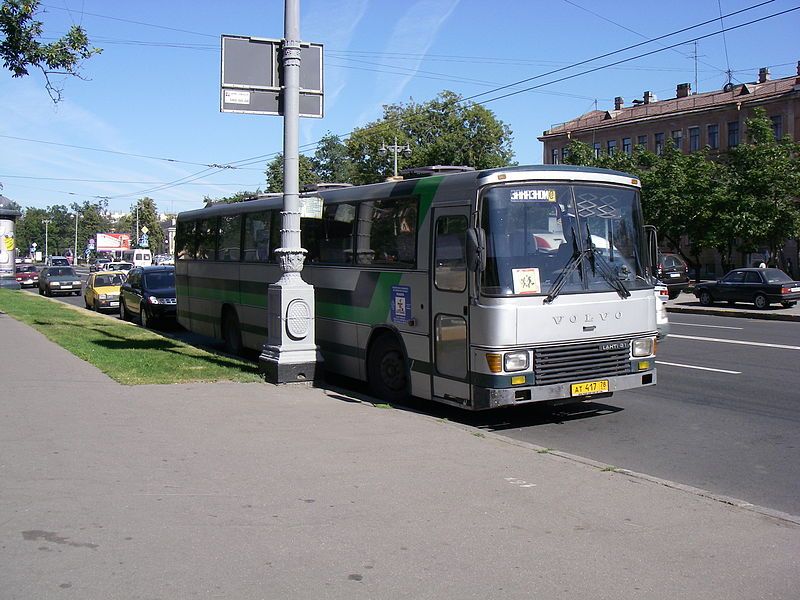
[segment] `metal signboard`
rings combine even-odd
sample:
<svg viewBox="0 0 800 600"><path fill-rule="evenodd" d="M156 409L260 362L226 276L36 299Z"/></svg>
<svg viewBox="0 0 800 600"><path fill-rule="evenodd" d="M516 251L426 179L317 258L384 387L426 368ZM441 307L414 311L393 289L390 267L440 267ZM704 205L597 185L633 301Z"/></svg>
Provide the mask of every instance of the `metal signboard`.
<svg viewBox="0 0 800 600"><path fill-rule="evenodd" d="M220 108L221 112L274 115L283 115L283 104L281 90L281 40L240 36L223 35L221 39L221 85ZM323 118L323 48L321 44L301 43L300 92L300 117Z"/></svg>

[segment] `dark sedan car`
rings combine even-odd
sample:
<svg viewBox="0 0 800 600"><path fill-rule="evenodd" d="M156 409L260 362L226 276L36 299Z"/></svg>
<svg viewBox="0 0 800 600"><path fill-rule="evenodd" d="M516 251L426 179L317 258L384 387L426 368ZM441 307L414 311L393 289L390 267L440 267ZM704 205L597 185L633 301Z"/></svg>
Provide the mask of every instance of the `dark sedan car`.
<svg viewBox="0 0 800 600"><path fill-rule="evenodd" d="M779 269L771 268L741 268L732 270L721 279L714 282L701 283L695 286L694 292L703 306L710 306L716 301L726 301L731 304L738 302L744 302L753 303L756 308L763 309L768 307L770 303L780 303L787 308L795 305L800 296L800 282L792 280L788 275Z"/></svg>
<svg viewBox="0 0 800 600"><path fill-rule="evenodd" d="M125 321L137 315L143 327L150 327L153 321L164 320L175 320L177 311L175 283L175 266L144 266L131 269L126 280L121 287L120 294L120 317Z"/></svg>
<svg viewBox="0 0 800 600"><path fill-rule="evenodd" d="M81 295L81 280L72 266L52 266L44 268L39 275L38 287L40 295L52 296L54 294L60 293Z"/></svg>

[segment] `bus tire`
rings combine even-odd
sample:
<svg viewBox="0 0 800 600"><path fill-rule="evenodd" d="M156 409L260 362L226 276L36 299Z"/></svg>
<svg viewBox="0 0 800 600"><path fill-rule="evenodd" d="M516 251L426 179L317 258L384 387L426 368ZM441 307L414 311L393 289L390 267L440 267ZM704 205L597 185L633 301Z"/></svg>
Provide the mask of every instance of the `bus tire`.
<svg viewBox="0 0 800 600"><path fill-rule="evenodd" d="M407 361L402 348L395 336L385 334L379 336L370 347L367 369L370 393L379 400L398 401L406 399L409 395L409 378Z"/></svg>
<svg viewBox="0 0 800 600"><path fill-rule="evenodd" d="M222 334L225 350L230 354L238 356L243 353L243 345L239 321L236 313L234 309L228 307L223 311L222 320Z"/></svg>

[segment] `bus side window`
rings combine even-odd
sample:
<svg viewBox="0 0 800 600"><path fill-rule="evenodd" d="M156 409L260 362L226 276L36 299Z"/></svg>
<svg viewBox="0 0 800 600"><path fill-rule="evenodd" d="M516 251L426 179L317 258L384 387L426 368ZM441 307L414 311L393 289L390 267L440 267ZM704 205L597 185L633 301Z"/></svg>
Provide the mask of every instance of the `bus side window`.
<svg viewBox="0 0 800 600"><path fill-rule="evenodd" d="M273 211L264 211L262 212L245 214L245 224L243 254L243 260L249 262L268 262L270 254L270 242L271 218L273 215Z"/></svg>
<svg viewBox="0 0 800 600"><path fill-rule="evenodd" d="M397 267L416 267L417 200L413 198L393 198L365 203L372 204L372 213L370 222L364 218L363 211L359 211L358 254L364 254L368 248L372 250L371 263L375 265L383 265Z"/></svg>
<svg viewBox="0 0 800 600"><path fill-rule="evenodd" d="M434 279L437 289L448 291L464 291L466 287L467 277L465 252L467 221L466 217L461 215L452 215L437 219L434 260Z"/></svg>
<svg viewBox="0 0 800 600"><path fill-rule="evenodd" d="M232 216L224 216L220 218L220 230L218 254L218 260L230 262L239 262L241 254L241 228L242 218L239 214Z"/></svg>
<svg viewBox="0 0 800 600"><path fill-rule="evenodd" d="M175 241L176 255L178 260L190 260L195 258L195 242L194 237L195 225L195 221L181 221L177 223L176 232L176 243Z"/></svg>

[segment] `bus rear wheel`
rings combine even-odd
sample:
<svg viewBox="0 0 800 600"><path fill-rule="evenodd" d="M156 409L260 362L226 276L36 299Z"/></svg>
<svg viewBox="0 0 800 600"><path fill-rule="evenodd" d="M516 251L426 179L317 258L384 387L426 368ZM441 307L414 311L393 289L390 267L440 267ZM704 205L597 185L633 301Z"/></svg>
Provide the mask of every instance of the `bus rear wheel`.
<svg viewBox="0 0 800 600"><path fill-rule="evenodd" d="M390 335L382 335L373 343L368 358L368 383L371 394L381 400L399 401L409 397L409 380L407 362L403 350L395 337Z"/></svg>
<svg viewBox="0 0 800 600"><path fill-rule="evenodd" d="M234 310L229 308L224 311L222 318L222 333L225 351L236 356L241 355L243 351L243 345L239 321L237 316Z"/></svg>

